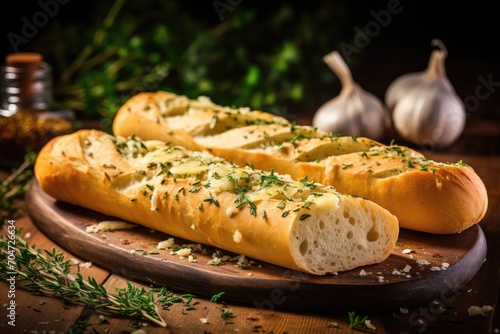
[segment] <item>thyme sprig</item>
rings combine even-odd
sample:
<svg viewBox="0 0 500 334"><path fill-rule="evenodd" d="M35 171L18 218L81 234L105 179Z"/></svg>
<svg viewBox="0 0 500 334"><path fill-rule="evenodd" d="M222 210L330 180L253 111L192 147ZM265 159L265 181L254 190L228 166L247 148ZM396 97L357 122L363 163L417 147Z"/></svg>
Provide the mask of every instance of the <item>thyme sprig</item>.
<svg viewBox="0 0 500 334"><path fill-rule="evenodd" d="M91 277L85 279L78 269L76 277L71 274L71 260L65 260L63 253L57 253L55 249L51 251L39 249L35 249L20 237L20 230L16 231L15 246L13 248L12 242L7 233L2 235L0 242L0 278L16 275L16 282L26 281L25 285L29 292L46 294L61 298L66 301L75 304L79 304L91 307L97 312L108 313L124 316L142 318L162 327L167 325L157 308L153 290L147 291L143 288L138 288L127 282L127 288L116 288L117 293L109 293L104 286ZM11 254L15 254L15 263Z"/></svg>

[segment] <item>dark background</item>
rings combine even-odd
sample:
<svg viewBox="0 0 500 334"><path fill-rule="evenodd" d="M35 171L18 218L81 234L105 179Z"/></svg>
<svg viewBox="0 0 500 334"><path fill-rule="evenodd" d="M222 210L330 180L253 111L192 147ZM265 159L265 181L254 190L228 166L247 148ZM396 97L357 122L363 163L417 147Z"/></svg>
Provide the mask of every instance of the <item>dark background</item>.
<svg viewBox="0 0 500 334"><path fill-rule="evenodd" d="M400 0L398 5L403 8L400 14L394 15L389 25L370 43L370 47L415 47L419 45L424 49L432 38L440 38L445 42L451 54L460 57L479 59L483 57L492 58L499 55L498 44L500 42L498 13L492 1L430 1ZM370 11L379 11L386 8L391 1L352 1L342 0L336 2L345 8L345 21L339 27L347 41L351 37L355 26L363 28L366 23L373 20ZM13 51L6 37L7 32L20 32L22 25L21 17L31 18L40 7L37 1L17 1L15 6L2 10L2 56ZM53 21L71 22L79 21L83 30L91 22L99 18L93 17L96 1L65 0L67 4L59 4L59 13L44 27L39 30L41 35ZM201 20L214 24L220 21L213 1L179 0L182 8L190 12L195 20ZM271 15L284 1L270 1L220 0L228 5L237 4L234 9L240 6L259 9L259 17L255 23ZM318 15L323 1L297 1L288 3L305 15L311 13ZM280 36L265 35L265 39L274 39ZM111 5L113 1L105 0L99 3L107 3ZM227 11L224 16L231 15L231 11ZM25 49L30 49L29 44Z"/></svg>
<svg viewBox="0 0 500 334"><path fill-rule="evenodd" d="M391 16L391 21L357 53L353 53L349 63L355 80L364 88L382 99L389 84L400 75L425 69L432 49L430 42L435 38L441 39L448 49L446 68L451 82L462 99L474 94L480 82L479 77L500 83L499 58L499 21L492 2L482 1L466 1L454 2L403 0L398 2L402 12ZM277 2L222 0L217 3L226 4L232 9L224 12L222 22L216 8L216 1L204 1L185 0L179 1L178 10L199 26L214 28L244 11L252 10L257 14L226 43L229 50L237 44L245 45L261 57L271 54L282 41L288 39L294 42L306 32L303 24L302 31L297 31L297 24L306 17L313 22L317 19L322 22L306 33L313 38L318 35L318 46L314 50L314 42L297 44L301 52L300 57L292 66L300 67L300 71L283 73L282 81L295 81L303 83L303 96L300 100L278 99L255 106L269 109L286 105L289 113L309 115L327 99L338 94L340 86L336 78L320 60L326 52L339 48L340 43L355 45L356 29L365 30L367 24L375 20L371 11L380 12L394 1L323 1ZM111 7L112 1L81 1L73 0L59 5L58 12L20 51L42 51L54 65L57 83L59 71L71 60L58 58L55 41L53 47L46 41L69 38L62 33L66 26L80 26L82 47L88 39L85 33L106 15L105 7ZM1 57L14 51L7 37L9 32L20 33L23 24L22 17L30 19L41 7L37 1L20 1L15 9L2 10ZM499 115L498 103L500 99L500 86L493 88L488 99L482 100L479 109L469 110L469 116L487 118ZM233 99L236 103L253 106L250 98L259 88L248 92L248 96L239 91L227 91L216 86L210 94L223 104ZM265 27L285 2L292 8L292 15L278 27ZM159 15L164 7L152 0L140 5L135 4L128 14L140 16L144 12L157 10ZM177 93L194 95L207 93L188 86L166 84L167 88L178 89ZM260 91L286 89L275 83L270 84L263 76ZM235 86L239 83L243 74L231 70L223 74L227 80L234 80ZM162 23L174 29L178 23L170 13L170 18ZM74 46L79 36L67 41ZM76 79L70 84L79 85ZM124 8L132 3L127 1ZM207 73L216 80L215 75ZM186 47L190 41L184 41ZM178 76L182 79L182 70Z"/></svg>

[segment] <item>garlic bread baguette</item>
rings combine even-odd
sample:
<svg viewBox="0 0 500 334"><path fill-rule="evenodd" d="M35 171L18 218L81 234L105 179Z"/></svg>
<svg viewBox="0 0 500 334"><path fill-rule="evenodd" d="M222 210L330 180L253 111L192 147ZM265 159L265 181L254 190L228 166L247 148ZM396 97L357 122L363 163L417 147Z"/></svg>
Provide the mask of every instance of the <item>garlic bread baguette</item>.
<svg viewBox="0 0 500 334"><path fill-rule="evenodd" d="M96 130L81 130L72 134L55 138L42 149L36 161L35 174L42 189L56 199L84 207L195 242L210 245L277 265L317 275L349 270L364 265L382 262L389 256L395 245L399 232L398 219L381 206L360 197L339 194L331 187L324 186L308 179L294 181L287 175L260 171L249 166L241 167L203 151L194 152L159 141L141 141L135 137L118 138Z"/></svg>
<svg viewBox="0 0 500 334"><path fill-rule="evenodd" d="M473 169L463 163L443 163L429 160L418 152L407 147L383 144L367 138L336 135L319 131L309 126L297 126L280 117L258 111L250 111L244 108L233 109L216 105L204 96L194 100L167 92L140 93L127 101L117 113L113 125L114 135L129 136L134 134L145 139L157 139L194 150L208 150L213 154L238 164L250 163L261 170L271 170L290 175L296 180L306 177L320 183L333 186L341 193L358 195L373 201L384 207L397 216L401 227L426 232L440 234L458 233L479 222L486 213L488 202L485 186Z"/></svg>

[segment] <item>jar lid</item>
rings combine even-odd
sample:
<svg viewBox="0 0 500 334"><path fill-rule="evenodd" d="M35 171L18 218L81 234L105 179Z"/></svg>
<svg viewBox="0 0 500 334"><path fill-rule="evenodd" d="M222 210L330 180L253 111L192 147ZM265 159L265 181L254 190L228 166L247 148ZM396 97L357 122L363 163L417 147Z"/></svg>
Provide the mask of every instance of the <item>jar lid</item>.
<svg viewBox="0 0 500 334"><path fill-rule="evenodd" d="M35 70L39 68L43 60L43 56L41 54L37 53L23 52L15 53L7 55L5 59L6 65L11 67L20 68L26 70Z"/></svg>

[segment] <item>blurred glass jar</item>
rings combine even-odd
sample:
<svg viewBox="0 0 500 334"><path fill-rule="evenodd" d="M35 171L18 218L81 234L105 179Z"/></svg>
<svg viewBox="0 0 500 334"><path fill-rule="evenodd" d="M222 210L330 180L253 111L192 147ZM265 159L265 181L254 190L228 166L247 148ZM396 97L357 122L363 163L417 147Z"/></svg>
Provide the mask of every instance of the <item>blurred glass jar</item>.
<svg viewBox="0 0 500 334"><path fill-rule="evenodd" d="M50 65L43 61L42 55L35 53L15 53L7 56L5 60L5 65L0 68L0 166L5 167L15 167L23 162L25 154L29 151L38 151L51 139L56 136L74 132L74 116L73 112L63 107L54 101L52 97L52 73Z"/></svg>

